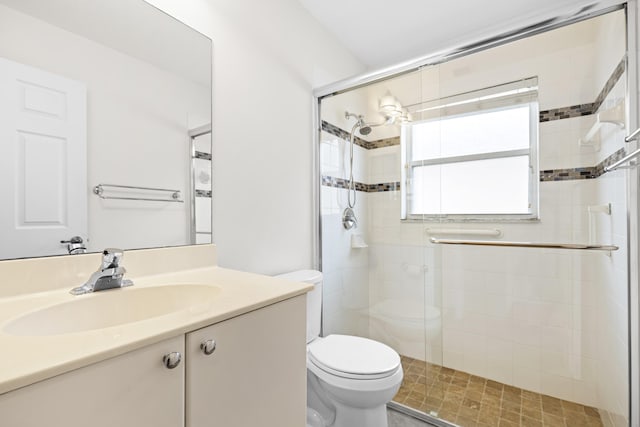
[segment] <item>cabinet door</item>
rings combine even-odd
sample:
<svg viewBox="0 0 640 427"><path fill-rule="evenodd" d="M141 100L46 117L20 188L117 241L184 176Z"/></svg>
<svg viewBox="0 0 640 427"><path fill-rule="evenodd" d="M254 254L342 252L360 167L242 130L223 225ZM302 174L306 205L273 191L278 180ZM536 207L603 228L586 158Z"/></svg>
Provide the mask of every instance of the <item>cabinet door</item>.
<svg viewBox="0 0 640 427"><path fill-rule="evenodd" d="M172 352L184 353L184 335L54 377L0 396L0 425L10 427L40 427L44 426L61 427L179 427L184 425L184 361L172 370L163 365L163 355Z"/></svg>
<svg viewBox="0 0 640 427"><path fill-rule="evenodd" d="M186 342L186 395L187 427L300 427L306 425L306 296L302 295L246 314L188 334ZM215 339L215 350L208 356L200 348L202 342Z"/></svg>

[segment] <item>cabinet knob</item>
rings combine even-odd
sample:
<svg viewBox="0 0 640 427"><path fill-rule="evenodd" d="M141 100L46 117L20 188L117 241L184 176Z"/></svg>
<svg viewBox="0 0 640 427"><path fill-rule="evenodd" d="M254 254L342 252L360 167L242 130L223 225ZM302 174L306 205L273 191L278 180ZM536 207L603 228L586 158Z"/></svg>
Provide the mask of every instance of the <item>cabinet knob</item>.
<svg viewBox="0 0 640 427"><path fill-rule="evenodd" d="M200 345L200 349L202 350L205 355L210 355L214 352L216 348L216 344L215 340L211 339L207 339L209 340L202 341Z"/></svg>
<svg viewBox="0 0 640 427"><path fill-rule="evenodd" d="M163 363L167 369L173 369L177 367L180 363L181 359L182 356L180 352L170 352L172 353L165 354L163 357Z"/></svg>

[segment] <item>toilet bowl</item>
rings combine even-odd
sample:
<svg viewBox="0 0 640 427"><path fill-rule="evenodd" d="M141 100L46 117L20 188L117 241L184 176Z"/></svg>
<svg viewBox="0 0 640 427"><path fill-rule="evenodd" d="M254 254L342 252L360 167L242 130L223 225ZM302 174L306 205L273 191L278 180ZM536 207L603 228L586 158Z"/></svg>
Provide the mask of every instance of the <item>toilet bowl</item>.
<svg viewBox="0 0 640 427"><path fill-rule="evenodd" d="M397 392L402 382L403 372L398 353L389 346L367 338L344 335L331 335L320 337L320 321L322 290L322 273L312 270L303 270L282 275L277 277L314 284L314 289L307 296L307 427L387 427L386 405Z"/></svg>

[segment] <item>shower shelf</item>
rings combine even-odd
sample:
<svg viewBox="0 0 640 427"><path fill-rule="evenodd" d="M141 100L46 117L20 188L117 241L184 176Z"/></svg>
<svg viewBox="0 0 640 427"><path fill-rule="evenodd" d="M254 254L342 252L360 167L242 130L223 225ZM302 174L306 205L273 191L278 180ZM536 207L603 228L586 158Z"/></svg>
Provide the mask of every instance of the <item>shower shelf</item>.
<svg viewBox="0 0 640 427"><path fill-rule="evenodd" d="M559 249L589 250L610 251L617 251L620 247L613 245L596 245L586 244L564 243L544 243L522 242L494 241L471 240L445 239L431 238L430 241L435 244L467 245L480 246L514 247L538 248Z"/></svg>

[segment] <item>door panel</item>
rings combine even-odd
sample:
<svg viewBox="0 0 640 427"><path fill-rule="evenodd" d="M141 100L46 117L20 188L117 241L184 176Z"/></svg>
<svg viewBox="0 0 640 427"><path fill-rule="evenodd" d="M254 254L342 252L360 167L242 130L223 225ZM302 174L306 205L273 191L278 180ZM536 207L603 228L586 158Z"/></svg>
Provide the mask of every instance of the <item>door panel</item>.
<svg viewBox="0 0 640 427"><path fill-rule="evenodd" d="M66 245L59 243L77 234L87 240L86 129L86 89L83 83L58 76L42 70L0 58L0 114L4 119L0 124L0 194L4 205L0 212L0 258L20 258L35 253L46 255L67 254Z"/></svg>

